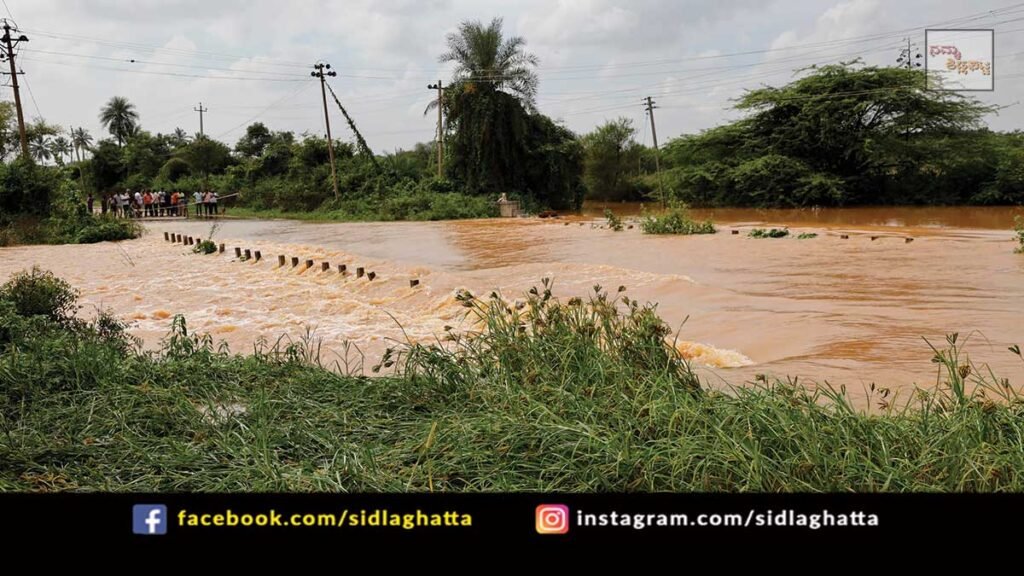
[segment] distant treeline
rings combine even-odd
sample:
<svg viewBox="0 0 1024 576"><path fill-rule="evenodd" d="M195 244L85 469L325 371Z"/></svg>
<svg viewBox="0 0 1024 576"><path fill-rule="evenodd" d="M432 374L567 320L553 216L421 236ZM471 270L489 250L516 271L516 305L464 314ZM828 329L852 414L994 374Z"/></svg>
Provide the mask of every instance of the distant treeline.
<svg viewBox="0 0 1024 576"><path fill-rule="evenodd" d="M586 177L589 189L608 199L639 199L659 195L659 183L668 198L698 206L798 207L903 204L1019 204L1024 201L1024 133L998 133L985 128L981 117L996 110L960 93L925 90L922 71L843 64L810 69L799 79L783 87L749 90L735 105L747 113L743 119L694 135L686 135L670 140L660 153L663 170L660 181L652 169L637 178L638 155L651 153L627 142L632 133L627 120L613 121L586 138L600 139L605 150L617 149L607 143L618 138L623 153L618 163L603 161L588 148Z"/></svg>

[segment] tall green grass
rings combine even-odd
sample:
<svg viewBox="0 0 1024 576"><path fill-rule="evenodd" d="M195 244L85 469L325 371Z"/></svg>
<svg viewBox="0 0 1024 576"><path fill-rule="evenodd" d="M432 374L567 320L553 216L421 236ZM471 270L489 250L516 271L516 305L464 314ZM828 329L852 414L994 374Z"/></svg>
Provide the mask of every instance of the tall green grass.
<svg viewBox="0 0 1024 576"><path fill-rule="evenodd" d="M945 370L939 386L897 399L885 388L871 387L872 413L855 406L841 389L765 379L726 391L706 388L671 344L671 333L654 308L596 285L588 298L557 299L547 281L515 301L500 294L457 294L467 313L467 329L451 330L435 344L396 343L373 368L379 377L358 374L359 356L329 359L313 338L256 343L251 355L234 355L207 335L190 333L184 319L177 317L159 352L143 352L127 337L123 326L107 317L68 328L41 314L22 315L9 300L0 300L0 490L229 491L1011 491L1024 490L1024 403L1010 385L964 359L963 340L952 335L932 358Z"/></svg>

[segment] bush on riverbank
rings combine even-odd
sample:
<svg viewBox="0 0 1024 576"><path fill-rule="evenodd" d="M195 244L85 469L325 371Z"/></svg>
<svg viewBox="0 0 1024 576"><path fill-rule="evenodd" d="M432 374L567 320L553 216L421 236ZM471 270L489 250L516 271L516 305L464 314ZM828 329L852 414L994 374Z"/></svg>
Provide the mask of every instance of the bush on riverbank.
<svg viewBox="0 0 1024 576"><path fill-rule="evenodd" d="M518 303L493 296L458 295L483 332L450 335L447 344L397 347L382 360L381 369L392 374L372 379L325 370L314 342L282 342L248 356L232 355L205 336L190 333L180 317L159 352L140 352L126 336L122 325L108 319L66 330L53 318L20 314L5 295L0 304L0 368L0 490L225 491L689 491L997 491L1024 491L1024 404L1007 383L984 381L983 371L965 364L956 338L935 354L946 375L944 387L911 395L905 408L885 390L872 387L872 400L883 406L875 416L859 412L841 392L825 387L812 392L793 382L762 381L727 393L702 388L687 364L664 339L670 331L650 307L597 287L589 298L559 302L545 283ZM984 392L969 393L971 383L982 385Z"/></svg>
<svg viewBox="0 0 1024 576"><path fill-rule="evenodd" d="M1024 253L1024 219L1020 215L1015 218L1015 225L1016 239L1018 243L1018 246L1015 250L1015 252L1020 253Z"/></svg>

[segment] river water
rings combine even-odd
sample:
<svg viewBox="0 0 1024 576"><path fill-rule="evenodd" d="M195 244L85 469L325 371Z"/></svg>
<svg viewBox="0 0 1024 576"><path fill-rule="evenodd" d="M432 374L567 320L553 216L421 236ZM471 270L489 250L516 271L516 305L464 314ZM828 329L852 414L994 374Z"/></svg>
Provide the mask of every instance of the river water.
<svg viewBox="0 0 1024 576"><path fill-rule="evenodd" d="M0 248L0 278L35 264L61 275L80 289L86 312L99 305L135 322L135 331L151 347L158 345L174 314L185 314L192 330L204 331L244 353L260 338L272 342L283 335L299 337L308 330L323 340L326 361L345 356L352 367L362 351L368 368L392 339L430 341L448 326L458 327L465 311L452 296L461 287L483 295L495 290L512 299L546 278L554 279L556 297L584 295L597 283L613 290L624 284L630 297L658 303L661 315L679 330L679 347L712 383L741 384L763 373L845 385L855 396L870 382L896 388L934 385L937 370L924 337L939 345L947 333L970 334L970 358L1018 384L1024 382L1024 365L1005 349L1024 340L1024 255L1014 254L1011 229L1016 208L866 208L801 211L718 210L694 214L715 219L721 231L713 236L659 237L642 235L637 227L619 232L598 228L603 205L592 204L581 215L555 219L482 220L427 223L313 223L290 221L224 220L214 237L228 246L224 255L199 256L163 241L163 231L209 237L209 222L149 222L144 238L118 244ZM789 239L751 239L745 235L751 227L767 225L790 226ZM317 262L312 270L276 267L278 254ZM373 282L336 273L338 263L377 273ZM234 262L234 246L262 251L261 262ZM623 217L639 214L639 205L609 205ZM796 240L800 232L817 232L817 239ZM320 272L321 261L331 262L332 272Z"/></svg>

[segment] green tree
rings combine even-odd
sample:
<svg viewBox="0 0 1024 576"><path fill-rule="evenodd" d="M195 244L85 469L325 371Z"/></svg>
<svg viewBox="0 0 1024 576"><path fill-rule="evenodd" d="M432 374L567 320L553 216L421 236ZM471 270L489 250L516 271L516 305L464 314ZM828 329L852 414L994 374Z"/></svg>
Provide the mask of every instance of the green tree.
<svg viewBox="0 0 1024 576"><path fill-rule="evenodd" d="M262 155L265 148L269 145L273 138L271 131L262 122L257 122L250 125L246 128L246 133L240 138L235 147L236 152L246 157L257 157Z"/></svg>
<svg viewBox="0 0 1024 576"><path fill-rule="evenodd" d="M59 165L63 165L66 157L70 160L72 150L70 141L67 138L60 136L53 139L51 143L51 153Z"/></svg>
<svg viewBox="0 0 1024 576"><path fill-rule="evenodd" d="M114 190L118 184L125 176L123 148L107 138L100 141L93 151L93 155L88 164L89 184L96 187L99 192L108 192Z"/></svg>
<svg viewBox="0 0 1024 576"><path fill-rule="evenodd" d="M71 132L71 141L79 162L85 159L85 152L91 149L93 142L93 137L84 128L80 127L75 129Z"/></svg>
<svg viewBox="0 0 1024 576"><path fill-rule="evenodd" d="M50 140L50 138L43 134L35 134L29 140L29 152L32 158L36 161L42 163L51 159L53 155Z"/></svg>
<svg viewBox="0 0 1024 576"><path fill-rule="evenodd" d="M139 116L133 104L123 97L113 96L101 110L99 117L101 123L117 141L118 146L123 146L127 139L137 132Z"/></svg>
<svg viewBox="0 0 1024 576"><path fill-rule="evenodd" d="M191 138L185 130L179 127L178 126L170 136L172 145L176 148L180 148L186 146L191 140Z"/></svg>
<svg viewBox="0 0 1024 576"><path fill-rule="evenodd" d="M218 174L223 173L225 169L233 163L230 148L219 141L204 137L195 139L185 147L177 151L175 155L188 163L195 172L202 174Z"/></svg>
<svg viewBox="0 0 1024 576"><path fill-rule="evenodd" d="M514 95L526 109L533 110L538 83L538 77L534 69L540 62L536 56L525 51L526 39L517 36L505 38L503 34L503 18L494 18L486 28L480 21L465 21L460 24L457 32L448 34L447 39L448 50L438 58L441 64L454 63L455 67L452 84L479 84ZM436 106L436 100L427 109L427 113Z"/></svg>
<svg viewBox="0 0 1024 576"><path fill-rule="evenodd" d="M621 118L608 121L583 138L584 155L583 166L583 179L590 197L605 200L616 200L635 199L637 187L631 175L636 174L640 156L640 147L634 140L635 130L630 119Z"/></svg>

